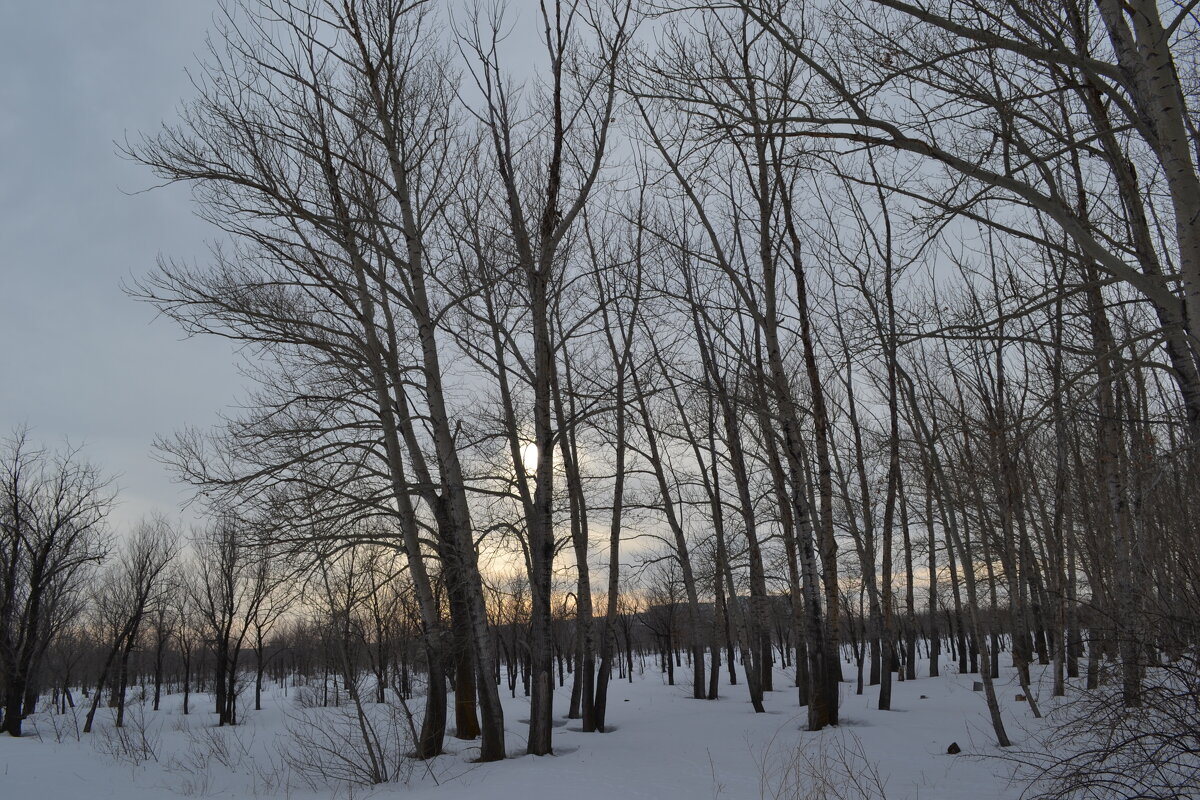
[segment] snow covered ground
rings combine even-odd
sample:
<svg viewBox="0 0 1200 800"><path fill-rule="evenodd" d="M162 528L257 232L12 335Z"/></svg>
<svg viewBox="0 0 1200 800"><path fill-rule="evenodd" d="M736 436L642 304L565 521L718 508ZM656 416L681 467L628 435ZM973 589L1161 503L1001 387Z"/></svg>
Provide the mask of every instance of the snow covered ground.
<svg viewBox="0 0 1200 800"><path fill-rule="evenodd" d="M185 796L235 798L400 797L437 799L471 797L507 800L559 797L571 800L767 798L789 782L814 786L819 774L846 783L837 773L846 767L863 781L874 770L886 785L886 798L932 800L1018 798L1022 787L1010 781L1011 763L997 758L982 693L972 692L973 675L958 675L948 663L943 677L895 683L892 712L875 711L877 688L856 697L852 683L842 683L842 725L816 734L803 731L804 718L787 675L781 672L766 702L768 713L754 715L742 686L722 686L723 697L715 702L692 700L688 686L667 686L657 670L610 684L609 734L584 734L577 720L564 720L570 684L556 694L555 756L515 756L501 763L472 764L473 744L447 737L448 753L426 765L408 763L399 782L372 788L310 783L282 753L297 751L289 730L304 719L335 720L338 710L301 708L296 690L271 689L260 712L242 710L242 726L215 729L207 696L193 697L193 715L181 715L178 694L167 697L160 712L132 710L128 739L119 739L104 708L97 717L97 731L77 741L71 718L39 713L27 727L37 735L0 741L0 784L4 798L121 798L132 800ZM1015 697L1020 690L1010 669L997 684L1009 733L1018 745L1040 724ZM509 753L523 753L528 700L504 697ZM960 745L962 754L945 753L952 741ZM686 666L676 677L687 680Z"/></svg>

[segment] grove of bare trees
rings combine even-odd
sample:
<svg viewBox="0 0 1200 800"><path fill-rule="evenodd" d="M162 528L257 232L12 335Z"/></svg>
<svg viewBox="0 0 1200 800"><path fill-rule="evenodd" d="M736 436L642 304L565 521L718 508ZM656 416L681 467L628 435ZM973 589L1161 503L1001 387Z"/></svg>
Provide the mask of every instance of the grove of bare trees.
<svg viewBox="0 0 1200 800"><path fill-rule="evenodd" d="M1037 716L1036 670L1051 675L1053 697L1083 698L1069 724L1125 733L1067 754L1045 769L1057 792L1089 797L1089 775L1105 775L1128 797L1196 790L1195 771L1150 769L1131 747L1152 731L1170 758L1194 758L1200 546L1193 507L1200 492L1200 148L1195 3L1092 0L732 0L709 3L627 0L543 0L527 6L413 0L236 0L223 6L178 117L122 146L161 181L187 185L218 238L201 264L164 259L127 289L190 333L227 337L242 346L252 396L217 427L161 436L156 453L194 491L207 523L191 533L157 517L117 536L104 522L114 498L109 482L76 451L39 451L20 430L4 444L0 522L0 678L4 730L15 735L47 691L60 706L87 695L87 729L106 701L119 727L129 686L213 694L218 725L235 725L266 682L317 681L323 704L348 702L366 783L393 778L392 745L364 708L398 698L418 760L443 753L447 735L475 742L482 762L509 756L501 692L530 697L526 752L552 754L555 715L579 718L586 733L609 730L611 683L655 667L701 702L717 698L722 671L757 712L799 701L810 731L838 724L841 698L878 684L878 708L890 709L893 682L937 675L944 658L979 678L997 746L1014 742L994 682L1009 663ZM554 708L554 688L571 681L569 707Z"/></svg>

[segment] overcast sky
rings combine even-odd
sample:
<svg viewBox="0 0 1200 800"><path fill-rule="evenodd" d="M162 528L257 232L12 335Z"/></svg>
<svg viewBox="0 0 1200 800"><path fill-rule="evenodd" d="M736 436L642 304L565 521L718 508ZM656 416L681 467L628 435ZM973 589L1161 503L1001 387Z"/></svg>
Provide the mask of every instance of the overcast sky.
<svg viewBox="0 0 1200 800"><path fill-rule="evenodd" d="M237 401L243 381L230 345L215 338L184 339L173 321L155 318L153 309L124 295L120 283L151 271L159 254L182 259L203 258L216 231L195 217L187 188L171 187L145 192L155 182L149 171L118 156L115 143L174 119L181 100L194 94L185 70L194 67L219 0L0 0L0 436L25 424L44 445L83 444L88 457L117 478L122 500L113 521L122 528L154 509L176 516L188 494L151 455L153 437L191 425L205 427L217 422L219 412ZM510 4L507 68L524 79L543 55L536 29L521 12L524 0Z"/></svg>
<svg viewBox="0 0 1200 800"><path fill-rule="evenodd" d="M184 340L173 322L154 319L153 309L122 294L120 281L149 271L160 253L178 257L199 257L211 232L193 214L187 190L174 188L130 196L153 182L147 171L118 157L113 142L168 120L190 89L185 69L193 64L216 5L215 0L5 0L0 3L0 434L27 423L37 440L54 445L66 438L85 445L89 458L118 477L122 502L115 519L122 526L154 507L175 515L184 495L150 454L152 438L185 425L213 423L219 410L236 399L241 383L229 346L212 339Z"/></svg>

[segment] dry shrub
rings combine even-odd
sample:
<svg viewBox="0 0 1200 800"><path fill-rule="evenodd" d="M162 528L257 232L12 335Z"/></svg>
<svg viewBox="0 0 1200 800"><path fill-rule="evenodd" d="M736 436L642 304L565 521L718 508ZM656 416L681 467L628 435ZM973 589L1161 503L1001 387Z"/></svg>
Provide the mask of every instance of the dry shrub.
<svg viewBox="0 0 1200 800"><path fill-rule="evenodd" d="M414 767L410 755L413 745L408 719L404 709L399 703L363 703L361 689L350 693L349 702L339 707L304 707L288 715L287 729L289 744L281 753L285 764L315 791L328 786L347 785L367 786L390 782L406 782Z"/></svg>
<svg viewBox="0 0 1200 800"><path fill-rule="evenodd" d="M75 741L80 741L82 736L77 711L74 706L68 706L65 711L61 713L52 709L47 713L37 716L47 720L54 734L55 742L60 744L69 738Z"/></svg>
<svg viewBox="0 0 1200 800"><path fill-rule="evenodd" d="M1168 664L1148 669L1139 707L1125 707L1119 682L1106 683L1053 710L1049 726L1039 738L1038 749L1021 752L1019 775L1030 783L1023 797L1031 800L1170 800L1200 797L1200 657L1193 651Z"/></svg>
<svg viewBox="0 0 1200 800"><path fill-rule="evenodd" d="M148 760L158 761L159 737L158 725L147 720L144 705L139 702L126 705L124 725L120 727L112 726L105 726L99 729L97 737L94 741L94 748L119 762L124 762L137 766Z"/></svg>
<svg viewBox="0 0 1200 800"><path fill-rule="evenodd" d="M170 758L167 764L168 771L180 777L179 793L186 795L206 795L212 792L214 768L218 768L218 774L243 774L251 777L254 795L272 793L283 783L283 767L269 757L253 754L255 736L242 726L225 726L219 727L204 726L193 729L184 728L187 734L187 747Z"/></svg>
<svg viewBox="0 0 1200 800"><path fill-rule="evenodd" d="M775 800L886 800L885 781L874 764L868 759L861 739L850 730L837 729L819 734L803 734L799 746L781 753L777 752L773 741L760 761L760 797Z"/></svg>

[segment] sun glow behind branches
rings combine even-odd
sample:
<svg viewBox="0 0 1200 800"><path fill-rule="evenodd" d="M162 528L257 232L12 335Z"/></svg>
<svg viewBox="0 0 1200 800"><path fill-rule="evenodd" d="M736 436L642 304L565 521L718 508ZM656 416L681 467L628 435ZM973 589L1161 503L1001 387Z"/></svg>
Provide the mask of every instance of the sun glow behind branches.
<svg viewBox="0 0 1200 800"><path fill-rule="evenodd" d="M531 475L535 473L537 469L539 452L536 443L531 442L524 444L521 448L521 456L522 466L527 474Z"/></svg>

